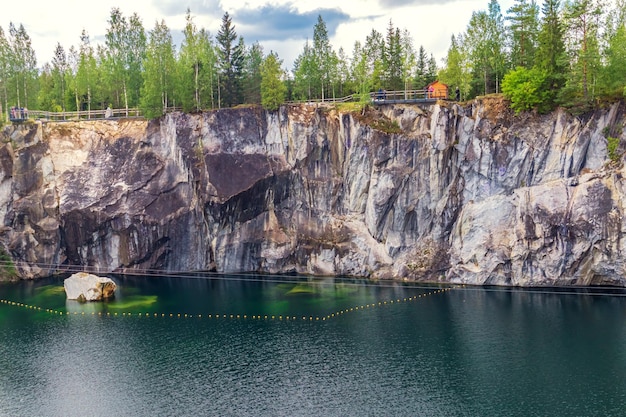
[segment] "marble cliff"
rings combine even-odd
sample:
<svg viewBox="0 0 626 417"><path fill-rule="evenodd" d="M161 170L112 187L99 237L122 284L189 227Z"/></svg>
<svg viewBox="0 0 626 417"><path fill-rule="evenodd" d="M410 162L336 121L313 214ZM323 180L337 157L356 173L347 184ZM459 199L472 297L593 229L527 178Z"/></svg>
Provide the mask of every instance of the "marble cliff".
<svg viewBox="0 0 626 417"><path fill-rule="evenodd" d="M623 164L609 158L607 136L624 141L624 109L620 104L577 118L561 110L548 115L513 114L502 99L493 97L462 104L442 103L421 107L414 105L384 105L361 114L343 113L331 107L287 106L274 113L255 108L229 109L199 114L174 113L154 121L126 120L33 123L3 128L0 138L0 244L22 278L39 278L78 264L106 272L215 270L221 272L299 273L462 283L530 286L557 285L626 285L624 272L626 183Z"/></svg>

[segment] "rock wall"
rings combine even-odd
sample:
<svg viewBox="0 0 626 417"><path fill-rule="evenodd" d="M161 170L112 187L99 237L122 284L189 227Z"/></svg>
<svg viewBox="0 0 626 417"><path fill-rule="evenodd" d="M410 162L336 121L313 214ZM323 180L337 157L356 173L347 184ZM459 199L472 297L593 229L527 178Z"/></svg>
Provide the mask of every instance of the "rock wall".
<svg viewBox="0 0 626 417"><path fill-rule="evenodd" d="M362 114L341 113L330 107L288 106L275 113L253 108L223 110L192 115L175 113L150 122L130 120L31 123L3 128L0 155L0 242L23 278L36 278L79 266L102 272L215 270L221 272L294 273L503 285L625 285L623 254L625 185L623 165L608 160L607 135L624 140L624 110L621 104L578 118L561 111L543 116L531 114L513 115L503 100L493 96L462 105L444 102L423 107L412 105L383 105Z"/></svg>

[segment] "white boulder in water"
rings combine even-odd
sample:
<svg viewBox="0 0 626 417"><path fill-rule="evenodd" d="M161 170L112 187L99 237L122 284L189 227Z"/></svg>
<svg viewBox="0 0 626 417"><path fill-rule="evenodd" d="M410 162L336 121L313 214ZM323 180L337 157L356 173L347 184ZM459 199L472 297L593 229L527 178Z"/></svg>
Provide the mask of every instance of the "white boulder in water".
<svg viewBox="0 0 626 417"><path fill-rule="evenodd" d="M116 286L115 282L109 278L105 277L101 277L83 272L79 272L64 280L64 288L68 299L82 301L99 301L104 299L113 297Z"/></svg>

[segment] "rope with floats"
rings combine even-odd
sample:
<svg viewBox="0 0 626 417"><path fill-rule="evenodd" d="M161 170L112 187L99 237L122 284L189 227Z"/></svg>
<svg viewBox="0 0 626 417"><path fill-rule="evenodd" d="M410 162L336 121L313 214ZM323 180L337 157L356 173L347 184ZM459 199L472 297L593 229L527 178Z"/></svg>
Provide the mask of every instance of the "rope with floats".
<svg viewBox="0 0 626 417"><path fill-rule="evenodd" d="M12 301L4 299L0 299L0 304L21 308L35 312L44 312L56 316L80 316L103 317L165 318L188 319L194 318L201 319L255 320L256 321L295 321L316 322L325 321L337 318L350 313L374 309L380 307L395 305L416 301L429 296L444 293L457 288L458 287L449 287L409 297L382 301L376 303L364 304L347 308L325 315L320 316L306 315L246 314L204 314L141 312L137 313L129 312L93 312L89 313L83 312L73 312L46 308L39 306Z"/></svg>

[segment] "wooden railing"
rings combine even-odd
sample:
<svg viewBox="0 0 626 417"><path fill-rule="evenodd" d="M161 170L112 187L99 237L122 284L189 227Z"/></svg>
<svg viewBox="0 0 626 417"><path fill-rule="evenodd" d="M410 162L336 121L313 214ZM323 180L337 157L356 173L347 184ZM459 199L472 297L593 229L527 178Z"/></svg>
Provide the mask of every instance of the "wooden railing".
<svg viewBox="0 0 626 417"><path fill-rule="evenodd" d="M131 108L127 109L119 109L97 110L84 111L62 112L54 112L35 110L28 110L27 113L28 118L33 119L56 121L84 120L113 118L117 119L122 118L138 118L142 117L141 110L136 108Z"/></svg>
<svg viewBox="0 0 626 417"><path fill-rule="evenodd" d="M447 91L439 89L429 92L425 89L415 89L413 90L405 90L391 91L381 90L368 93L370 100L375 103L394 102L418 102L426 100L448 99ZM328 103L334 103L355 102L361 100L362 95L356 93L348 96L337 98L333 97L329 97L322 99L315 99L292 101L287 102L287 104L292 104L307 103L311 104Z"/></svg>
<svg viewBox="0 0 626 417"><path fill-rule="evenodd" d="M21 122L30 119L34 119L48 121L61 121L107 119L134 118L143 118L141 110L137 108L130 108L128 109L117 109L59 112L55 112L36 110L25 110L17 114L9 114L9 121ZM441 99L447 99L447 92L440 90L436 90L430 93L424 89L418 89L414 90L385 91L385 90L368 93L370 102L377 104L405 102L406 103L416 103ZM357 93L342 97L333 97L321 99L316 99L293 101L286 102L286 104L303 104L337 103L356 102L361 101L362 95ZM166 109L166 113L177 111L181 111L181 108L172 108Z"/></svg>

